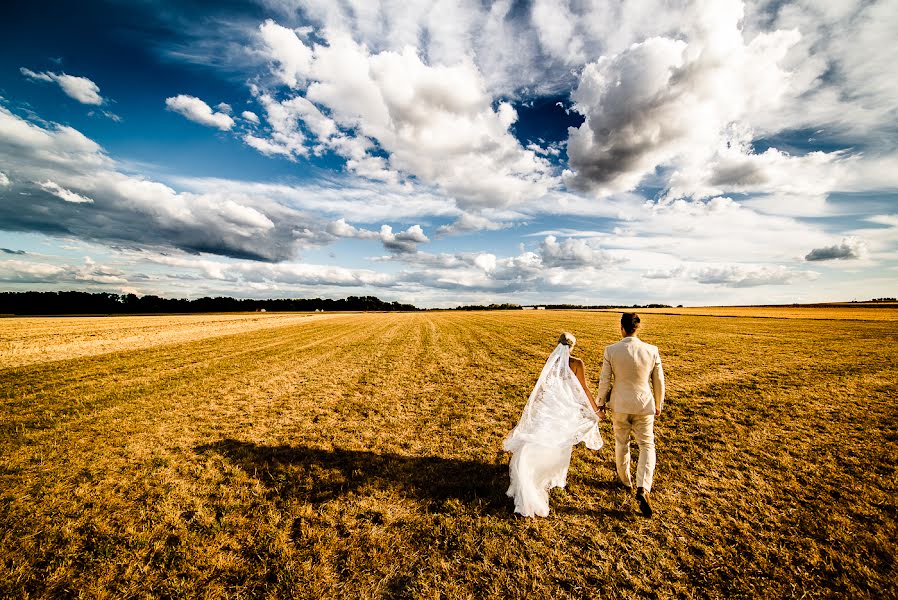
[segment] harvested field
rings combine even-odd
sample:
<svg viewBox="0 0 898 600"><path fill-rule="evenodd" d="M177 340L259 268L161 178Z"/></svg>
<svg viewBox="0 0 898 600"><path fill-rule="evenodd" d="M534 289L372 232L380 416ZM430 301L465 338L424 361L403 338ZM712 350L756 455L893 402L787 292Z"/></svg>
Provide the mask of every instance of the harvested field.
<svg viewBox="0 0 898 600"><path fill-rule="evenodd" d="M61 317L57 318L35 317L16 318L0 321L0 364L11 367L55 360L69 359L126 350L136 350L154 346L193 341L204 338L246 332L298 323L310 317L318 319L331 318L336 315L306 314L267 314L250 315L210 315L82 317Z"/></svg>
<svg viewBox="0 0 898 600"><path fill-rule="evenodd" d="M774 318L828 320L898 321L898 304L890 303L845 303L827 305L736 307L697 307L638 309L639 313L654 314L703 316L758 318ZM619 314L619 310L603 310Z"/></svg>
<svg viewBox="0 0 898 600"><path fill-rule="evenodd" d="M669 385L666 409L656 426L658 465L654 487L655 519L641 518L631 497L613 487L615 479L610 424L602 423L607 446L598 452L575 448L567 488L552 492L552 514L546 519L516 519L506 496L508 458L500 449L560 331L570 330L595 388L603 345L616 341L617 313L559 311L332 315L273 321L279 315L234 317L176 336L139 344L109 325L110 319L0 319L0 597L221 597L574 598L680 597L685 598L896 597L898 397L898 323L895 319L710 317L644 314L642 337L660 347ZM152 327L187 317L132 317L133 328ZM99 338L90 350L54 342L56 330L61 340Z"/></svg>

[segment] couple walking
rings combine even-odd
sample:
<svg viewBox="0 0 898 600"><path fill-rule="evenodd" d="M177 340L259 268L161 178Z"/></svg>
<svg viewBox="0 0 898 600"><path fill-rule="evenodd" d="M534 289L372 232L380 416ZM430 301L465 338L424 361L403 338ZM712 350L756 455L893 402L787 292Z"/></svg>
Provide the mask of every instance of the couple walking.
<svg viewBox="0 0 898 600"><path fill-rule="evenodd" d="M549 357L530 396L517 425L504 441L504 450L511 452L509 496L514 498L515 512L525 516L548 516L548 490L554 487L564 487L573 446L582 441L589 449L598 450L604 445L599 430L599 422L610 408L614 434L617 472L621 484L632 491L630 468L630 436L634 437L639 447L639 459L636 471L636 499L643 516L652 516L650 494L656 458L653 429L654 419L660 416L664 399L664 377L658 348L642 341L637 336L640 320L636 313L623 313L620 323L621 341L605 347L598 393L594 397L586 384L584 362L570 354L577 340L569 333L563 333L555 349Z"/></svg>

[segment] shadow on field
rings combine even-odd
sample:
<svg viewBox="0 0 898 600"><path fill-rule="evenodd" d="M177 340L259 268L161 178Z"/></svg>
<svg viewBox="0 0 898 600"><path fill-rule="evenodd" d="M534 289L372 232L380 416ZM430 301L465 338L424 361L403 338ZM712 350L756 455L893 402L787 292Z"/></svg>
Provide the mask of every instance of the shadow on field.
<svg viewBox="0 0 898 600"><path fill-rule="evenodd" d="M366 489L395 491L406 497L430 502L430 510L437 513L455 509L447 501L455 500L475 505L484 513L509 514L509 501L504 492L508 485L507 464L493 464L432 456L416 457L341 449L325 450L300 446L267 446L227 439L195 447L198 453L214 452L220 454L266 485L274 496L298 499L317 504L332 500L342 495Z"/></svg>

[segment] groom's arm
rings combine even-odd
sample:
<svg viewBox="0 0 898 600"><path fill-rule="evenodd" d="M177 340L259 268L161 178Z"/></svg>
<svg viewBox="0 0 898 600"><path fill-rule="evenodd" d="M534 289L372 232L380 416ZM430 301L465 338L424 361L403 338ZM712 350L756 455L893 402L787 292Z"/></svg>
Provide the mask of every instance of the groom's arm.
<svg viewBox="0 0 898 600"><path fill-rule="evenodd" d="M613 373L607 347L604 352L600 381L596 398L600 407L607 405L612 389L612 377Z"/></svg>
<svg viewBox="0 0 898 600"><path fill-rule="evenodd" d="M664 401L665 393L665 385L663 369L660 357L660 353L656 351L655 362L652 372L652 386L655 402L655 415L660 416Z"/></svg>

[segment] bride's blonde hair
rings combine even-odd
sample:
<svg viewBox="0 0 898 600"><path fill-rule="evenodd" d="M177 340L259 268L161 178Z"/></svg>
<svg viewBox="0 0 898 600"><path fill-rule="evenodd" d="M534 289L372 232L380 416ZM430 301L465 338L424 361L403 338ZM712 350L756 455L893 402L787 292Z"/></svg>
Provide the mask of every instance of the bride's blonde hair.
<svg viewBox="0 0 898 600"><path fill-rule="evenodd" d="M576 342L576 338L571 333L567 332L563 332L560 336L558 340L558 344L564 344L570 347L575 346Z"/></svg>

